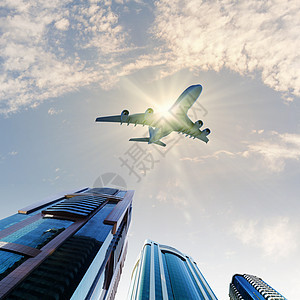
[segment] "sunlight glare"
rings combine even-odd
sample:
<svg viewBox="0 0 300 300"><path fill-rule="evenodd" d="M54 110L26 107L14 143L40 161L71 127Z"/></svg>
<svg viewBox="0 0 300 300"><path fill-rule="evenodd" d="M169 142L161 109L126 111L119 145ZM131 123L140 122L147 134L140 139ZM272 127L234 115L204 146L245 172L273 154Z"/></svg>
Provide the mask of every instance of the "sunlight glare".
<svg viewBox="0 0 300 300"><path fill-rule="evenodd" d="M161 75L159 77L154 70L152 72L148 70L147 74L140 73L138 77L131 77L123 78L120 84L124 90L128 91L136 100L137 98L145 110L149 107L153 108L155 112L166 113L175 102L176 100L184 90L187 87L192 84L192 73L183 74L180 72L166 76Z"/></svg>

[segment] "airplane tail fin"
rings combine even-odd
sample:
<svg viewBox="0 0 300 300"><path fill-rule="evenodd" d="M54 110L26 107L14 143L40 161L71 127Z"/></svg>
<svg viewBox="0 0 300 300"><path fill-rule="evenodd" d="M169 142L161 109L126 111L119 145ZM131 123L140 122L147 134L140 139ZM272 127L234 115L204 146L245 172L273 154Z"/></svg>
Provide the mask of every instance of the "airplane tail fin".
<svg viewBox="0 0 300 300"><path fill-rule="evenodd" d="M150 126L149 127L149 133L150 139L152 137L155 132L154 128Z"/></svg>
<svg viewBox="0 0 300 300"><path fill-rule="evenodd" d="M146 142L148 143L150 138L130 138L129 141L142 142ZM153 142L153 143L158 145L161 146L165 147L166 145L166 144L160 141L155 141L157 142Z"/></svg>

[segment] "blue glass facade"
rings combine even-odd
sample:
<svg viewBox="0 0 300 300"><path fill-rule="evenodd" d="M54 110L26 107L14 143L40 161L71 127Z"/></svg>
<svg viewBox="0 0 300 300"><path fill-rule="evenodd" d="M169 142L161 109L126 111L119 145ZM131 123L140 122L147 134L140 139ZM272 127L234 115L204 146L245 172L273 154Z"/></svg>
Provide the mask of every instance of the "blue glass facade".
<svg viewBox="0 0 300 300"><path fill-rule="evenodd" d="M66 220L61 220L45 218L42 218L30 224L1 239L0 241L20 244L36 248L38 248L46 242L51 240L55 236L66 228L74 222Z"/></svg>
<svg viewBox="0 0 300 300"><path fill-rule="evenodd" d="M180 299L184 300L193 299L204 299L199 297L197 290L197 285L193 284L193 279L188 272L188 269L186 268L185 261L176 255L172 253L166 252L164 255L166 262L171 283L173 295L175 299Z"/></svg>
<svg viewBox="0 0 300 300"><path fill-rule="evenodd" d="M13 215L8 217L4 219L0 220L0 230L6 229L7 228L13 225L30 217L29 215L19 214L15 214Z"/></svg>
<svg viewBox="0 0 300 300"><path fill-rule="evenodd" d="M0 254L0 280L6 276L6 274L13 270L18 262L25 259L25 257L21 255L9 252L3 251L1 249Z"/></svg>
<svg viewBox="0 0 300 300"><path fill-rule="evenodd" d="M75 235L76 236L84 236L88 237L93 238L102 243L104 242L109 233L112 229L112 225L107 225L103 223L105 219L113 209L116 205L116 203L108 203L94 216L90 219L88 223L83 226ZM101 224L101 230L99 230L99 224Z"/></svg>
<svg viewBox="0 0 300 300"><path fill-rule="evenodd" d="M144 250L143 261L143 265L141 273L141 280L140 287L139 298L137 299L149 299L150 291L150 264L151 254L151 250L149 245L146 245Z"/></svg>
<svg viewBox="0 0 300 300"><path fill-rule="evenodd" d="M173 248L155 243L153 241L147 240L141 253L137 266L134 270L129 295L129 299L172 299L176 300L205 299L217 299L194 262L190 257L185 255Z"/></svg>
<svg viewBox="0 0 300 300"><path fill-rule="evenodd" d="M162 292L161 277L161 273L159 261L159 252L158 245L156 244L154 244L154 259L155 285L155 295L156 299L162 299Z"/></svg>
<svg viewBox="0 0 300 300"><path fill-rule="evenodd" d="M169 299L173 300L174 299L173 294L171 283L170 275L169 274L167 265L165 257L162 255L163 266L165 271L164 273L165 277L166 284L167 290L167 292Z"/></svg>
<svg viewBox="0 0 300 300"><path fill-rule="evenodd" d="M258 300L256 299L263 300L269 299L276 300L286 300L286 298L284 297L270 286L261 279L255 276L246 274L242 275L237 274L233 276L232 281L230 285L229 294L231 300L238 300L242 299L249 300Z"/></svg>
<svg viewBox="0 0 300 300"><path fill-rule="evenodd" d="M0 221L0 298L8 300L17 299L99 299L111 298L115 294L120 272L124 262L127 246L126 238L130 220L133 191L120 191L116 189L104 188L86 189L49 200L48 205L45 201L20 210L19 213Z"/></svg>

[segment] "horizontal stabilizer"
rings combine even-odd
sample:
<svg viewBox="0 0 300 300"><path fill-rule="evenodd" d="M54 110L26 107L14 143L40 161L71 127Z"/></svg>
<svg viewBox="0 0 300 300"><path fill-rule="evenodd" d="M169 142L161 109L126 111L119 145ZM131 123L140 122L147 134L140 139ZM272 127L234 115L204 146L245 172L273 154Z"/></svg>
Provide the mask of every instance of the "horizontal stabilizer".
<svg viewBox="0 0 300 300"><path fill-rule="evenodd" d="M116 116L99 117L98 118L97 117L95 121L98 122L115 122L119 123L122 122L121 117L120 115L116 115Z"/></svg>
<svg viewBox="0 0 300 300"><path fill-rule="evenodd" d="M158 142L153 142L156 144L160 146L161 146L165 147L166 145L166 144L160 141L156 141Z"/></svg>
<svg viewBox="0 0 300 300"><path fill-rule="evenodd" d="M148 143L150 138L132 138L130 139L129 140L129 141L142 142L146 142ZM151 142L160 146L161 146L165 147L166 145L166 144L160 141L155 141L157 142Z"/></svg>
<svg viewBox="0 0 300 300"><path fill-rule="evenodd" d="M144 142L149 142L149 138L133 138L129 139L129 141Z"/></svg>

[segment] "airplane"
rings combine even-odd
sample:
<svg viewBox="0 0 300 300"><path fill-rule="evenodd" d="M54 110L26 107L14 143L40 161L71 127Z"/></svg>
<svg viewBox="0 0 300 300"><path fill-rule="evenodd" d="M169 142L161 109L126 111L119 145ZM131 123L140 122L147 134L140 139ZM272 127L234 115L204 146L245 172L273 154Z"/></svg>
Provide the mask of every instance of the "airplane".
<svg viewBox="0 0 300 300"><path fill-rule="evenodd" d="M168 135L173 131L185 134L187 136L199 139L206 143L210 140L206 137L210 134L210 129L207 128L201 131L203 124L202 120L195 121L195 123L191 121L187 115L188 111L197 99L202 91L202 87L199 83L198 85L193 85L187 88L179 97L169 110L168 112L168 116L158 113L154 113L154 109L149 108L143 113L139 113L130 115L128 110L123 110L120 115L100 117L96 118L95 122L116 122L121 124L126 123L127 125L131 124L138 125L149 125L149 137L139 138L132 138L128 141L142 142L146 142L149 144L154 144L165 147L167 145L161 141L162 138Z"/></svg>

